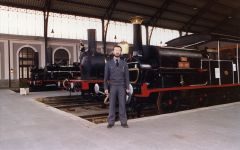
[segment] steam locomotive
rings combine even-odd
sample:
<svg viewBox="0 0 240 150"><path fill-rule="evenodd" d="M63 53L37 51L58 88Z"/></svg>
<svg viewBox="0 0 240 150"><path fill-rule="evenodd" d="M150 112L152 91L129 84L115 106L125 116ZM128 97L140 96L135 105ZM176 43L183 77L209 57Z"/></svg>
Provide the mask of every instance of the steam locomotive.
<svg viewBox="0 0 240 150"><path fill-rule="evenodd" d="M168 42L168 47L147 46L142 45L141 25L141 18L137 17L132 19L134 34L134 40L133 45L129 48L130 54L126 57L122 57L127 61L129 68L129 72L131 84L133 88L133 92L128 101L132 108L138 110L152 103L156 104L157 108L160 112L171 112L180 110L236 101L240 98L239 90L240 82L240 72L238 46L240 42L239 38L228 38L218 35L202 35L198 34L182 37ZM97 88L99 98L104 94L98 91L103 89L103 85L104 65L108 58L103 54L96 51L95 30L88 30L88 51L82 54L80 63L81 79L69 79L63 83L66 88L87 93L95 93ZM232 53L228 54L230 50Z"/></svg>
<svg viewBox="0 0 240 150"><path fill-rule="evenodd" d="M144 104L141 106L144 106L151 101L156 104L159 111L164 112L169 112L194 108L230 102L239 100L240 96L239 91L239 69L240 71L239 62L238 44L240 39L236 38L235 39L218 35L201 35L199 34L187 36L173 40L168 42L169 47L143 46L141 42L141 27L139 23L141 21L135 21L134 28L134 43L132 50L136 54L128 60L130 76L134 89L134 96L135 104ZM208 46L212 48L212 49L206 47Z"/></svg>
<svg viewBox="0 0 240 150"><path fill-rule="evenodd" d="M31 69L31 77L29 81L29 85L31 89L31 90L35 90L50 89L46 87L53 87L54 89L62 87L66 79L76 79L81 75L79 65L79 63L73 63L73 65L67 66L59 64L53 64L45 66L45 68L40 68L36 67L36 66Z"/></svg>

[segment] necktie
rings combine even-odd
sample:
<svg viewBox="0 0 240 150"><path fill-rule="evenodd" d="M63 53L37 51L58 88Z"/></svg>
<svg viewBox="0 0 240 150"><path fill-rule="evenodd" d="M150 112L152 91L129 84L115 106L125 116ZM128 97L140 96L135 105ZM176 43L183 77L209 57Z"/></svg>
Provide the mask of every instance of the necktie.
<svg viewBox="0 0 240 150"><path fill-rule="evenodd" d="M118 59L116 59L116 65L118 68L119 64Z"/></svg>

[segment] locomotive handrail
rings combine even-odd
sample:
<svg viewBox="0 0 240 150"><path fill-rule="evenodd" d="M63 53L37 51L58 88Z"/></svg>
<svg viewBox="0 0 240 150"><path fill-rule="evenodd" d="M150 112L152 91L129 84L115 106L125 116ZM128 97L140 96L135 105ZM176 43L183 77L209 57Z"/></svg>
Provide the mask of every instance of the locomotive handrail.
<svg viewBox="0 0 240 150"><path fill-rule="evenodd" d="M48 73L55 72L71 72L69 73L74 72L82 72L80 71L47 71Z"/></svg>
<svg viewBox="0 0 240 150"><path fill-rule="evenodd" d="M190 86L206 86L208 83L208 81L204 82L206 83L201 84L197 84L189 85Z"/></svg>
<svg viewBox="0 0 240 150"><path fill-rule="evenodd" d="M135 61L137 62L127 62L128 66L130 64L138 64L140 62Z"/></svg>
<svg viewBox="0 0 240 150"><path fill-rule="evenodd" d="M208 69L194 68L176 68L164 67L160 67L154 70L170 71L175 71L173 70L182 71L193 71L202 72L206 72L207 70Z"/></svg>
<svg viewBox="0 0 240 150"><path fill-rule="evenodd" d="M158 69L164 69L169 70L173 69L184 70L203 70L199 68L186 68L172 67L158 67Z"/></svg>
<svg viewBox="0 0 240 150"><path fill-rule="evenodd" d="M149 64L140 64L140 68L145 69L152 69L152 66Z"/></svg>
<svg viewBox="0 0 240 150"><path fill-rule="evenodd" d="M139 69L137 68L130 68L127 70L132 71L137 71L137 76L136 80L130 82L132 83L136 83L138 81L139 75Z"/></svg>

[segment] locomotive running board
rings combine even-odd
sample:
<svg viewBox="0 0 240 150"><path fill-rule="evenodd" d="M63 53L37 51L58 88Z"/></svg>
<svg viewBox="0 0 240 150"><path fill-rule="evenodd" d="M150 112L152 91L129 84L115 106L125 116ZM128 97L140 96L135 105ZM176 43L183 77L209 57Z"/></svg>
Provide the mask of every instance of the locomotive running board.
<svg viewBox="0 0 240 150"><path fill-rule="evenodd" d="M89 88L89 84L98 83L102 83L105 81L101 80L69 80L70 83L81 83L82 87L81 89L84 90L89 90L90 86Z"/></svg>
<svg viewBox="0 0 240 150"><path fill-rule="evenodd" d="M149 94L155 93L171 91L176 91L187 90L202 89L217 88L232 87L236 86L240 86L240 84L231 84L215 85L199 86L187 86L179 87L163 88L156 88L150 89L146 86L148 86L147 83L143 83L145 84L142 84L141 88L141 92L140 94L136 94L133 96L140 97L148 97L151 95Z"/></svg>

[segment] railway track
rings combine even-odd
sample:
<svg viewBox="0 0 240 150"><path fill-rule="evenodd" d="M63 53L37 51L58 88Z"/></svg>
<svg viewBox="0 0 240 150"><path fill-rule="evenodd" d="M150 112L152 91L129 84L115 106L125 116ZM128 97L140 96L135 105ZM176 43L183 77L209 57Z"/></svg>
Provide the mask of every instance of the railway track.
<svg viewBox="0 0 240 150"><path fill-rule="evenodd" d="M61 96L57 97L50 97L42 98L38 98L37 101L41 102L56 108L64 108L73 107L90 106L97 106L102 105L102 102L92 99L87 98L80 96Z"/></svg>
<svg viewBox="0 0 240 150"><path fill-rule="evenodd" d="M88 115L82 116L78 116L80 117L87 120L96 124L108 122L107 121L108 114L107 113L103 113L101 114Z"/></svg>
<svg viewBox="0 0 240 150"><path fill-rule="evenodd" d="M37 99L37 100L50 106L72 114L76 116L80 117L96 124L103 123L107 122L108 111L108 107L102 102L104 101L98 101L92 98L85 98L81 96L61 96L57 97L51 97L41 98ZM150 107L146 108L141 111L141 115L137 115L136 113L128 112L128 119L132 119L142 117L152 116L154 115L158 115L161 113L158 113L154 107ZM116 112L116 120L118 120L118 112Z"/></svg>

